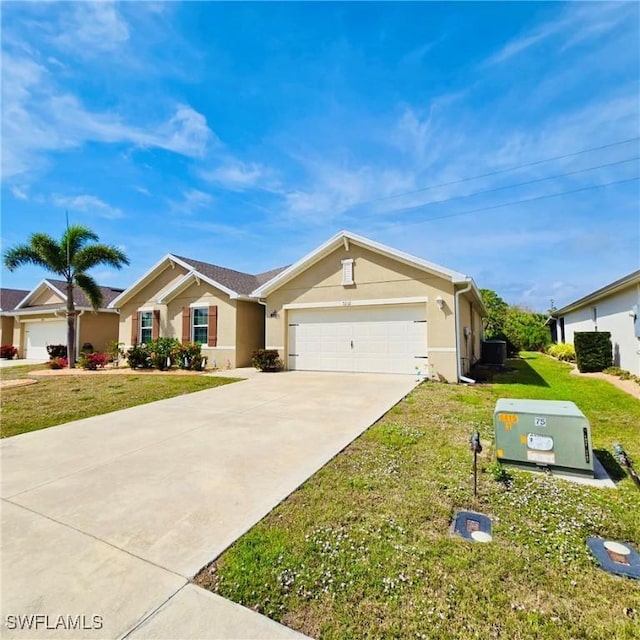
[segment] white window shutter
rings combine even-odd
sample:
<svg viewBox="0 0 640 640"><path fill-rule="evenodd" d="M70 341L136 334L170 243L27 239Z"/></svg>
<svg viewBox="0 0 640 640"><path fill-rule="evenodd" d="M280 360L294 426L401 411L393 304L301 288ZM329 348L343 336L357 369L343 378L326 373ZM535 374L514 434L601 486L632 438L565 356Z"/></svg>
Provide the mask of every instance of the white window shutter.
<svg viewBox="0 0 640 640"><path fill-rule="evenodd" d="M342 286L350 285L354 285L353 274L353 259L346 259L342 261Z"/></svg>

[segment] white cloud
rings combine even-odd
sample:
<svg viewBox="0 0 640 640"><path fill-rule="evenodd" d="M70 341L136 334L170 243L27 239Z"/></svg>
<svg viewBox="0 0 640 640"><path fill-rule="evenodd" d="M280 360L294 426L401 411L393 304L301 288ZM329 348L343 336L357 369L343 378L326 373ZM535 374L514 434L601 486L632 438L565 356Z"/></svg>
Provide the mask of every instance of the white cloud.
<svg viewBox="0 0 640 640"><path fill-rule="evenodd" d="M122 218L124 214L121 209L109 205L97 197L92 195L63 196L56 193L52 198L54 205L60 208L64 208L68 210L72 213L80 213L108 219L115 219Z"/></svg>
<svg viewBox="0 0 640 640"><path fill-rule="evenodd" d="M129 40L130 34L129 26L117 9L115 3L103 1L79 2L70 4L71 12L63 14L61 22L64 26L64 31L54 38L54 43L59 47L85 57L106 53L119 49Z"/></svg>
<svg viewBox="0 0 640 640"><path fill-rule="evenodd" d="M214 200L212 196L209 194L196 189L192 189L183 192L183 197L180 201L170 200L169 203L172 211L184 214L190 214L195 212L196 210L211 206Z"/></svg>
<svg viewBox="0 0 640 640"><path fill-rule="evenodd" d="M227 163L209 171L202 172L201 175L205 180L219 184L224 187L231 190L241 191L265 185L270 181L269 172L264 166L254 162L248 163L243 162L237 159L229 159Z"/></svg>
<svg viewBox="0 0 640 640"><path fill-rule="evenodd" d="M15 185L11 187L12 194L16 199L23 200L29 200L28 191L28 187L21 185Z"/></svg>
<svg viewBox="0 0 640 640"><path fill-rule="evenodd" d="M211 143L217 140L203 116L188 105L178 104L169 120L155 124L138 125L127 122L119 113L107 111L92 111L86 108L75 95L60 91L46 67L29 58L15 56L5 51L3 55L2 86L2 180L38 169L46 162L48 152L66 150L79 147L88 142L117 143L159 148L190 157L202 157Z"/></svg>
<svg viewBox="0 0 640 640"><path fill-rule="evenodd" d="M638 15L636 3L628 2L588 2L584 3L569 3L568 7L558 18L549 21L511 40L484 62L485 66L500 64L536 45L555 36L561 36L563 40L562 49L566 49L590 38L596 38L630 20L637 24Z"/></svg>

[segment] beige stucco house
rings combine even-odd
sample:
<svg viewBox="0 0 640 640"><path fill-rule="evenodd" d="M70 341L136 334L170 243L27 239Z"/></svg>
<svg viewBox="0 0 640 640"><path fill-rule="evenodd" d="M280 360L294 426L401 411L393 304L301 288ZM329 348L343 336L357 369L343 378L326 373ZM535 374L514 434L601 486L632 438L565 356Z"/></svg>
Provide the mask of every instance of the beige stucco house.
<svg viewBox="0 0 640 640"><path fill-rule="evenodd" d="M208 359L208 365L220 368L250 366L252 350L264 347L264 306L250 293L281 270L276 270L256 275L248 274L184 257L168 254L110 303L110 308L120 312L119 340L128 347L159 337L173 337L185 342L196 341L202 343L202 352Z"/></svg>
<svg viewBox="0 0 640 640"><path fill-rule="evenodd" d="M51 279L44 279L31 291L4 289L0 292L0 313L2 329L1 343L15 346L21 358L48 360L49 356L46 347L53 344L66 344L67 339L65 282ZM95 312L83 292L78 288L74 288L74 303L78 313L76 329L76 347L78 354L83 344L90 343L95 351L104 351L110 341L118 339L118 317L115 311L106 307L123 290L102 286L103 307Z"/></svg>
<svg viewBox="0 0 640 640"><path fill-rule="evenodd" d="M265 347L278 350L287 369L419 374L434 378L442 377L453 382L459 381L479 357L485 309L478 289L470 277L343 230L322 245L254 290L251 295L266 304Z"/></svg>

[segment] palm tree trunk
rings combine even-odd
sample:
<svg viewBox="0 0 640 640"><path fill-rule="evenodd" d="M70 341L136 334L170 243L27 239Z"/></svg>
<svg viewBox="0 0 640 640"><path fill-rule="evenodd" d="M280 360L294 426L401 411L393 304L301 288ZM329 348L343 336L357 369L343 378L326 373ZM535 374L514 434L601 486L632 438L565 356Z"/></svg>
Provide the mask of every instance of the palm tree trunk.
<svg viewBox="0 0 640 640"><path fill-rule="evenodd" d="M73 297L73 286L72 282L67 282L67 302L66 309L67 331L67 348L68 368L75 368L76 351L75 347L76 341L76 330L75 321L76 315Z"/></svg>

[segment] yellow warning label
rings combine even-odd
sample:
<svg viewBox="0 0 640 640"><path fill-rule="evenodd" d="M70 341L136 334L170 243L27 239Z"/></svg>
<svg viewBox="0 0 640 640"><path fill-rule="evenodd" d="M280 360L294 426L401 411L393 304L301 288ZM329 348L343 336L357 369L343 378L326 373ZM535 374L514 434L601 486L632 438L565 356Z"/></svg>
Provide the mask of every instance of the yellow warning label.
<svg viewBox="0 0 640 640"><path fill-rule="evenodd" d="M502 422L510 424L510 423L514 423L518 422L519 418L516 414L512 414L500 413L502 414L498 414L498 420Z"/></svg>
<svg viewBox="0 0 640 640"><path fill-rule="evenodd" d="M504 457L504 453L503 449L498 448L496 453L498 458L502 458Z"/></svg>
<svg viewBox="0 0 640 640"><path fill-rule="evenodd" d="M520 440L521 444L527 444L527 435L523 434L520 436Z"/></svg>

